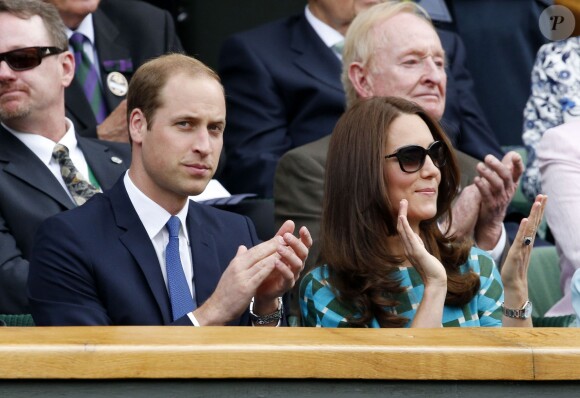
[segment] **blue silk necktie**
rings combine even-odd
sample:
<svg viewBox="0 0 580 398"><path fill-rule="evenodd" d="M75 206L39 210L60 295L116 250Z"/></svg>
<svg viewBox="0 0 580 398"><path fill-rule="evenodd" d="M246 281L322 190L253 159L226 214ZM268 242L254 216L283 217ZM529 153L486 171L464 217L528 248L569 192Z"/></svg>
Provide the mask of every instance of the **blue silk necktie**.
<svg viewBox="0 0 580 398"><path fill-rule="evenodd" d="M166 265L168 289L172 310L173 320L175 321L195 309L193 298L185 277L180 257L179 246L179 238L180 222L179 218L172 215L166 225L169 235L169 241L166 248Z"/></svg>

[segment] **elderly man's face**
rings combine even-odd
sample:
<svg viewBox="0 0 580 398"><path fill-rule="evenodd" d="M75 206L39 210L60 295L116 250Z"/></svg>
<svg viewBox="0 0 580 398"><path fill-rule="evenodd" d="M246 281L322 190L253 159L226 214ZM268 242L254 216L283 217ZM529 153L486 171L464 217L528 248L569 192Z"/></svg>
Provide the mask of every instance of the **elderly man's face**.
<svg viewBox="0 0 580 398"><path fill-rule="evenodd" d="M73 30L77 28L78 26L87 15L94 12L99 7L100 0L45 0L45 1L54 5L58 10L66 26Z"/></svg>
<svg viewBox="0 0 580 398"><path fill-rule="evenodd" d="M356 15L363 10L384 0L309 0L309 7L311 11L316 17L343 34L345 34L348 27Z"/></svg>
<svg viewBox="0 0 580 398"><path fill-rule="evenodd" d="M377 47L368 70L371 95L378 96L399 96L415 102L424 108L430 115L438 120L442 117L445 108L446 80L444 51L437 33L426 21L410 13L401 13L390 18L375 28Z"/></svg>

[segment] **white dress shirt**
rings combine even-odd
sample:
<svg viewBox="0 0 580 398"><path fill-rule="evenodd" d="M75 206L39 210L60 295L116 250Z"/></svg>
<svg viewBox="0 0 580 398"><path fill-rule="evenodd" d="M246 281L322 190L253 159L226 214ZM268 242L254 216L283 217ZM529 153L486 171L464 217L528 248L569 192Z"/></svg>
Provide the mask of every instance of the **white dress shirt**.
<svg viewBox="0 0 580 398"><path fill-rule="evenodd" d="M152 243L157 256L166 287L167 287L167 276L165 254L166 249L169 239L169 234L166 225L172 215L148 197L134 185L127 171L124 177L124 184L130 200L138 215ZM193 272L190 242L186 225L186 221L188 210L188 202L176 215L180 220L181 226L179 233L179 249L181 262L188 286L192 295L193 301L197 308L197 304L193 279ZM187 314L194 326L200 326L192 312Z"/></svg>
<svg viewBox="0 0 580 398"><path fill-rule="evenodd" d="M156 253L165 284L167 287L167 276L165 256L166 247L169 241L169 234L166 225L172 215L159 205L148 197L132 183L129 172L126 172L124 179L124 184L131 202L137 213L152 243ZM181 262L188 286L195 303L195 288L193 284L193 271L189 238L186 225L186 221L188 210L188 203L175 215L180 219L181 227L179 233L179 247Z"/></svg>
<svg viewBox="0 0 580 398"><path fill-rule="evenodd" d="M308 4L305 8L305 16L307 20L314 30L321 39L335 54L342 61L342 55L333 49L335 45L344 41L344 36L339 32L334 29L316 17L309 9Z"/></svg>

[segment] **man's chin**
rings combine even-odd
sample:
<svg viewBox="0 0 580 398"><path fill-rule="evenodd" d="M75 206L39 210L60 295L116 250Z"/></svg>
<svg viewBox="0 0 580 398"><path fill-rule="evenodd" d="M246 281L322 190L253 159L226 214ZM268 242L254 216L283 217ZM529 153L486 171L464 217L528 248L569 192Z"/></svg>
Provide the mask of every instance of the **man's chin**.
<svg viewBox="0 0 580 398"><path fill-rule="evenodd" d="M430 101L422 101L418 103L425 111L428 115L438 121L442 118L444 111L444 104L442 104L440 99L436 100Z"/></svg>
<svg viewBox="0 0 580 398"><path fill-rule="evenodd" d="M12 120L15 120L27 117L30 113L30 110L27 108L18 107L18 108L9 109L7 107L3 108L0 108L0 121L4 122L8 122Z"/></svg>

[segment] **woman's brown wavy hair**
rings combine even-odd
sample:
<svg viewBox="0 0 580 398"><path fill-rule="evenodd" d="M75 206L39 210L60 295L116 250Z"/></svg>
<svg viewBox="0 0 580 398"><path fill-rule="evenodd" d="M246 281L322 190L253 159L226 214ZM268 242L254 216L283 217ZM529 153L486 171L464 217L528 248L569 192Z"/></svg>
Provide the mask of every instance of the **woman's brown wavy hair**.
<svg viewBox="0 0 580 398"><path fill-rule="evenodd" d="M446 218L452 224L451 205L458 192L460 177L458 165L450 141L437 122L415 103L397 97L377 97L358 101L349 108L339 120L331 136L326 166L325 188L321 229L321 260L328 265L330 281L339 300L353 311L348 320L352 326L366 326L375 316L382 327L401 327L409 321L389 310L399 304L396 298L402 291L396 272L405 259L401 256L392 255L386 244L387 237L397 235L397 218L387 192L387 183L383 174L384 150L390 125L401 114L417 115L426 123L434 138L443 142L447 148L448 160L441 170L441 180L438 193L436 217L420 222L420 235L428 251L441 261L447 272L448 286L445 304L459 306L469 303L479 289L479 277L473 273L461 274L458 267L467 261L472 241L468 240L459 241L438 227L438 220Z"/></svg>

